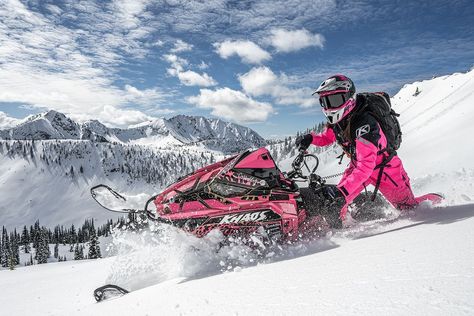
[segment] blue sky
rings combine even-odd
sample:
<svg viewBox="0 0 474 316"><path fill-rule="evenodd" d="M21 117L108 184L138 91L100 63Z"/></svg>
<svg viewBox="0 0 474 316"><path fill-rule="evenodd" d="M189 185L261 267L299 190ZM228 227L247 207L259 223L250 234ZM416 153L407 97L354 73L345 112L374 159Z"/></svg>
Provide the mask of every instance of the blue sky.
<svg viewBox="0 0 474 316"><path fill-rule="evenodd" d="M325 0L298 1L292 0L235 1L222 0L190 1L178 0L156 1L147 0L85 1L34 1L5 0L0 7L0 127L12 126L20 118L49 109L61 111L78 120L98 119L109 125L126 126L163 116L168 117L179 114L201 115L229 120L251 127L266 137L290 135L323 120L317 100L311 97L312 91L326 76L342 72L353 79L359 91L386 90L393 95L406 83L452 73L467 71L474 66L474 3L469 0L445 1L347 1Z"/></svg>

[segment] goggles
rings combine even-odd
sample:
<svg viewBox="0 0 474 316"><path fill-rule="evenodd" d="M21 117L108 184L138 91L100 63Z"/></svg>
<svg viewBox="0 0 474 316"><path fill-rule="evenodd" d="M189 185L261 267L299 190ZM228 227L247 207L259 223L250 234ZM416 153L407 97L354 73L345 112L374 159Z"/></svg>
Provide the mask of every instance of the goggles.
<svg viewBox="0 0 474 316"><path fill-rule="evenodd" d="M349 92L344 92L342 93L332 94L324 96L321 96L319 99L321 106L326 109L335 109L340 107L343 105L351 98L352 94Z"/></svg>

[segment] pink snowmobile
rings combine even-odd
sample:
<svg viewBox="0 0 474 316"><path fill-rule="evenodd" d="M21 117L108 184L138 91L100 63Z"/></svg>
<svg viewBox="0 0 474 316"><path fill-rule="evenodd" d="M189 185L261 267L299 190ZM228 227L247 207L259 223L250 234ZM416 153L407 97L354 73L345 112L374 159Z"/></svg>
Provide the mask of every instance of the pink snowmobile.
<svg viewBox="0 0 474 316"><path fill-rule="evenodd" d="M339 212L329 209L323 195L309 195L308 191L318 192L326 185L324 180L315 173L319 163L317 156L301 152L292 163L292 170L287 173L280 172L266 147L251 151L247 151L200 169L180 179L162 192L148 200L143 210L128 206L125 198L105 185L96 186L91 189L92 196L100 205L109 210L118 212L146 214L147 219L173 225L199 237L203 237L214 229L218 229L226 236L246 237L252 234L258 234L272 242L294 241L300 238L316 238L327 233L330 228L331 219L338 218ZM379 196L373 207L360 218L366 220L378 217L373 210L380 210L380 204L387 205L383 199ZM309 188L299 188L296 182L308 182ZM360 205L365 204L366 198L356 200ZM308 202L307 196L312 196Z"/></svg>
<svg viewBox="0 0 474 316"><path fill-rule="evenodd" d="M266 244L290 242L305 239L314 239L326 235L331 229L331 223L339 217L339 210L332 209L328 199L322 193L326 181L315 173L319 163L317 156L301 152L292 163L292 170L287 173L280 172L266 147L251 151L247 151L200 169L182 178L146 202L144 209L138 209L132 202L105 185L98 185L91 189L92 196L100 205L111 211L141 216L148 220L173 225L198 237L203 237L213 230L219 229L225 237L237 237L244 241L253 242L251 237L256 236ZM373 202L372 195L362 193L353 203L356 213L351 213L352 217L360 221L372 220L384 217L382 209L389 204L378 194ZM98 302L113 297L124 295L129 291L116 285L109 284L94 290L94 297ZM296 182L308 182L308 187L300 188Z"/></svg>

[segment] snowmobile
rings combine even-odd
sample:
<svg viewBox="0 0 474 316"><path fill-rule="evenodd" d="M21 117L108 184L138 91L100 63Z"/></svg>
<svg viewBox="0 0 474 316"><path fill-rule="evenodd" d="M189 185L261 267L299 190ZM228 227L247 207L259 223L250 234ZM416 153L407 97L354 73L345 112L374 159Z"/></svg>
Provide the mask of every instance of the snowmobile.
<svg viewBox="0 0 474 316"><path fill-rule="evenodd" d="M217 229L230 240L236 239L253 241L255 236L265 243L274 244L289 243L300 240L310 240L326 236L334 227L334 223L338 222L340 208L332 204L333 201L324 194L324 187L330 185L316 171L319 165L319 158L315 155L301 150L292 163L290 172L281 172L266 147L255 150L244 152L200 169L180 178L160 193L152 197L141 206L142 201L126 198L106 185L99 185L91 188L92 197L103 207L110 211L138 215L150 221L172 225L198 237L204 237L210 232ZM384 209L388 204L379 194L374 195L370 191L359 195L351 206L351 217L359 222L385 218ZM109 284L94 290L94 297L98 302L115 297L125 295L128 291L116 285ZM299 186L300 181L308 185Z"/></svg>
<svg viewBox="0 0 474 316"><path fill-rule="evenodd" d="M281 172L267 149L261 148L253 151L248 150L232 157L197 170L183 177L160 193L147 201L143 210L130 205L130 201L106 185L98 185L91 189L92 196L100 205L109 210L117 212L146 214L148 220L169 224L177 227L198 237L202 237L215 229L219 229L224 236L243 237L258 233L269 241L278 243L294 241L306 237L312 238L324 235L331 229L332 223L338 220L339 209L331 208L330 200L322 194L318 194L326 184L324 179L315 173L319 165L318 156L301 151L293 161L291 170L287 173ZM384 200L379 197L375 203L379 206L371 209L380 209L380 203L385 204ZM300 188L296 182L306 182L309 186ZM367 199L362 198L357 203L362 206ZM370 214L370 219L374 219L374 214Z"/></svg>

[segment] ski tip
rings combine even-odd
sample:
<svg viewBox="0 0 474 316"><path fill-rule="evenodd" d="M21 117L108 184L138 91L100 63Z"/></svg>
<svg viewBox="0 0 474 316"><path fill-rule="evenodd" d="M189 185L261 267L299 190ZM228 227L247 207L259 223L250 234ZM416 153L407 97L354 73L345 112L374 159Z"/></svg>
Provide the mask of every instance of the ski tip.
<svg viewBox="0 0 474 316"><path fill-rule="evenodd" d="M110 284L108 284L95 289L93 294L95 299L97 302L101 302L110 298L122 296L128 293L129 293L129 291L123 288L116 285Z"/></svg>
<svg viewBox="0 0 474 316"><path fill-rule="evenodd" d="M445 198L443 194L437 193L429 193L416 198L416 201L419 203L426 201L429 201L434 205L440 204Z"/></svg>

